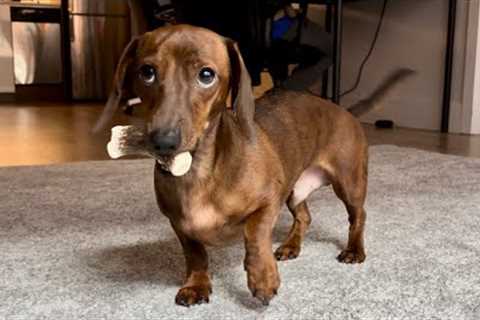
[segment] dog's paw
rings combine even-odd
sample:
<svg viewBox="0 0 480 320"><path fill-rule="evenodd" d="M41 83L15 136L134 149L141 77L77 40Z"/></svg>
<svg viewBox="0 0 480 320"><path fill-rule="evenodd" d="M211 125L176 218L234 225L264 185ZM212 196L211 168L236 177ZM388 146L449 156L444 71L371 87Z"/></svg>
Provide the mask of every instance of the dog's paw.
<svg viewBox="0 0 480 320"><path fill-rule="evenodd" d="M366 256L363 250L356 250L356 251L345 249L347 250L344 250L338 255L337 260L342 263L352 264L365 262L364 261L366 257Z"/></svg>
<svg viewBox="0 0 480 320"><path fill-rule="evenodd" d="M277 293L278 289L270 288L268 289L256 289L252 291L252 295L261 302L264 306L268 306L270 302Z"/></svg>
<svg viewBox="0 0 480 320"><path fill-rule="evenodd" d="M281 261L294 259L298 257L301 249L299 246L285 245L281 245L275 252L274 254L277 260Z"/></svg>
<svg viewBox="0 0 480 320"><path fill-rule="evenodd" d="M268 305L271 300L277 293L278 289L280 285L280 281L275 261L272 256L273 263L255 267L251 268L247 268L248 286L253 296L259 300L264 306Z"/></svg>
<svg viewBox="0 0 480 320"><path fill-rule="evenodd" d="M175 303L179 305L189 307L189 306L198 304L209 303L209 296L211 292L211 288L207 286L191 286L189 287L184 287L179 290L177 294L175 299Z"/></svg>

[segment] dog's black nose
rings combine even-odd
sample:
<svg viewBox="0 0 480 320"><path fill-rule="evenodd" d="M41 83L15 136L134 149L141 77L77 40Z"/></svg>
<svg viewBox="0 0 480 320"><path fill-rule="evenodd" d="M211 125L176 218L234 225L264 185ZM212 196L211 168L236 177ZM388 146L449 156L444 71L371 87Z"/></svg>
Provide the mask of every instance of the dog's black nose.
<svg viewBox="0 0 480 320"><path fill-rule="evenodd" d="M156 130L150 133L150 140L156 152L162 155L169 155L178 149L181 141L181 136L179 128L174 129L162 130Z"/></svg>

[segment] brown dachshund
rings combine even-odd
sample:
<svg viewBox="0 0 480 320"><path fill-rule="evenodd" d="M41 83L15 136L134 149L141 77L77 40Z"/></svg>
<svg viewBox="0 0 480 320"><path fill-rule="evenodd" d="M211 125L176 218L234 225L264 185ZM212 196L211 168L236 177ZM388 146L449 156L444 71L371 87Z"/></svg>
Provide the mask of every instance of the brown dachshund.
<svg viewBox="0 0 480 320"><path fill-rule="evenodd" d="M165 161L182 152L189 151L194 158L189 173L179 177L174 176L157 164L154 175L157 200L161 210L169 219L182 245L186 261L186 281L176 296L175 303L186 306L207 302L212 291L208 270L207 245L224 244L236 235L243 235L246 252L244 262L249 288L254 297L266 304L277 294L280 282L276 261L296 258L300 252L303 238L311 220L306 199L317 188L331 184L336 194L346 206L350 224L347 247L339 254L338 261L345 263L362 263L365 259L363 233L366 216L364 205L366 195L368 147L360 122L352 114L367 112L386 91L405 76L405 72L396 74L366 102L360 103L347 111L327 101L304 93L281 91L270 93L255 102L248 73L235 43L208 30L184 25L159 28L133 40L126 49L117 69L115 87L96 129L103 127L125 100L140 96L148 145L156 152L156 158ZM282 206L286 203L295 220L286 240L274 253L272 249L272 231ZM230 95L233 108L227 107Z"/></svg>

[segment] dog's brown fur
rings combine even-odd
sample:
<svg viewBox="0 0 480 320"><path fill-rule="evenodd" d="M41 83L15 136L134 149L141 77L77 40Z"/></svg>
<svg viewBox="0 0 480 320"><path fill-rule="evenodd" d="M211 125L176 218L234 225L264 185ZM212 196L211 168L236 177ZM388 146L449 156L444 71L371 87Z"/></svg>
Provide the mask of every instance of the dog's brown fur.
<svg viewBox="0 0 480 320"><path fill-rule="evenodd" d="M367 185L367 142L360 123L347 111L331 103L308 94L289 92L280 92L268 94L256 102L256 109L248 75L237 47L233 42L205 29L182 25L158 29L134 40L126 50L117 72L116 84L99 125L103 127L124 99L140 96L147 111L144 115L148 130L176 126L181 129L182 141L176 153L189 150L193 156L192 168L185 176L175 177L155 166L155 190L160 209L169 219L182 245L185 256L187 273L185 283L176 296L176 303L187 306L208 301L211 292L206 245L223 243L237 234L243 234L246 251L244 263L250 291L266 305L277 292L280 282L276 261L298 257L305 233L312 220L305 199L314 188L332 183L334 191L346 206L350 224L347 247L338 255L338 261L346 263L362 263L365 258L363 235L366 214L364 208ZM272 231L281 208L285 202L295 219L286 241L273 254L272 247ZM199 87L195 77L202 66L208 66L217 72L217 83L208 89ZM158 78L153 85L147 86L137 77L138 68L145 63L155 66ZM229 93L233 96L233 110L226 107ZM312 188L304 189L311 181L315 182ZM366 107L361 105L354 112Z"/></svg>

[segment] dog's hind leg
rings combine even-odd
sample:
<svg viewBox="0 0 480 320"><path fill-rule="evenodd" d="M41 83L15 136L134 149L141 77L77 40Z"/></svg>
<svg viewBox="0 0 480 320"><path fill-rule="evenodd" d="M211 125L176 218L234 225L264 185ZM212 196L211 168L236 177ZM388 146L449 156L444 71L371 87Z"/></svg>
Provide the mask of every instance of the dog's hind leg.
<svg viewBox="0 0 480 320"><path fill-rule="evenodd" d="M364 227L366 219L366 213L364 209L364 205L366 193L367 180L366 159L359 163L352 174L342 174L343 179L336 179L332 182L333 188L337 196L344 202L348 215L349 225L350 223L347 248L342 251L337 258L339 262L348 263L362 263L366 258L363 239Z"/></svg>
<svg viewBox="0 0 480 320"><path fill-rule="evenodd" d="M275 252L275 256L277 260L284 260L293 259L298 257L305 234L311 222L311 217L305 200L297 204L294 203L293 194L292 192L287 203L289 209L293 216L294 220L293 224L287 238L284 242Z"/></svg>
<svg viewBox="0 0 480 320"><path fill-rule="evenodd" d="M294 188L287 201L287 205L294 218L294 222L287 238L281 246L276 250L275 255L278 261L279 260L295 259L299 254L301 249L301 245L307 229L311 222L311 217L307 205L305 201L310 194L321 186L328 185L329 181L325 172L320 166L315 165L308 168L304 171L296 182Z"/></svg>

